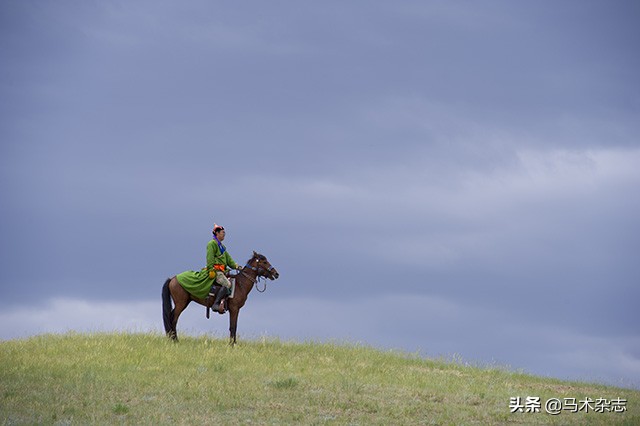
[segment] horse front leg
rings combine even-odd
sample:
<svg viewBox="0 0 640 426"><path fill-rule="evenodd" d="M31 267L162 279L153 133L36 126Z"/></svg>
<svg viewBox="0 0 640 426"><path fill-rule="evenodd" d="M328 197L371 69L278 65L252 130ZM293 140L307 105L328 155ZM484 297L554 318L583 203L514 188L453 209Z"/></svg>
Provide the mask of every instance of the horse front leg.
<svg viewBox="0 0 640 426"><path fill-rule="evenodd" d="M230 335L230 339L229 344L232 346L236 344L236 337L237 323L239 311L239 307L234 309L230 309L229 312L230 316L230 329L229 327Z"/></svg>

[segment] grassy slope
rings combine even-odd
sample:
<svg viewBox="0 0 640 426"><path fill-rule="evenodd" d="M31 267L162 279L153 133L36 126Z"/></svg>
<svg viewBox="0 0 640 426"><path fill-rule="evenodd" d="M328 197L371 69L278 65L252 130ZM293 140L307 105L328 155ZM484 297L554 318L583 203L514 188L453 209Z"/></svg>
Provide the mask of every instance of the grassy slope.
<svg viewBox="0 0 640 426"><path fill-rule="evenodd" d="M285 343L274 340L243 342L231 349L223 339L185 337L177 345L157 334L105 334L87 335L69 334L41 336L24 340L0 342L0 423L84 424L89 423L204 424L443 424L640 424L640 392L604 386L541 378L494 369L481 369L356 346L309 343ZM509 397L538 395L543 402L552 397L628 399L626 413L563 413L555 417L544 413L509 414Z"/></svg>

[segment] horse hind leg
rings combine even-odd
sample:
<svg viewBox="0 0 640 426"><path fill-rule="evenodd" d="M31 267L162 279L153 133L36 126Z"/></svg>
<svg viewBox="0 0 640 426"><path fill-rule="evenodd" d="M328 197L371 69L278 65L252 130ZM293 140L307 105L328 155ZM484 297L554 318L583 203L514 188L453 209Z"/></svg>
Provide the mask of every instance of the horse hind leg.
<svg viewBox="0 0 640 426"><path fill-rule="evenodd" d="M171 291L171 295L173 299L175 306L171 313L171 318L172 320L170 330L167 335L172 339L176 341L178 340L177 331L177 325L180 314L181 314L190 302L190 297L188 293L181 287L177 280L173 279L169 286Z"/></svg>
<svg viewBox="0 0 640 426"><path fill-rule="evenodd" d="M189 301L182 303L176 303L176 306L173 312L173 318L172 331L169 337L174 340L176 341L178 340L177 331L177 326L178 320L180 315L188 305Z"/></svg>

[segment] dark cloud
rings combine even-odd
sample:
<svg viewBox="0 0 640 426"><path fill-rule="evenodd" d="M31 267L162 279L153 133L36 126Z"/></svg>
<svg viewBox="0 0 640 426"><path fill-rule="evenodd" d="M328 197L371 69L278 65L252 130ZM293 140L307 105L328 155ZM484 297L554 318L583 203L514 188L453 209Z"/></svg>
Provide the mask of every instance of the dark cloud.
<svg viewBox="0 0 640 426"><path fill-rule="evenodd" d="M571 2L560 5L493 2L475 5L411 2L395 5L361 3L294 6L253 3L248 11L236 5L88 3L3 4L0 15L0 135L2 308L22 313L22 297L49 300L55 312L61 299L83 304L103 300L102 311L125 312L125 305L156 298L164 277L202 266L212 222L224 223L229 231L228 248L237 261L245 261L254 249L265 253L282 274L267 302L303 305L290 311L270 314L267 304L255 303L266 332L292 337L347 338L441 354L459 353L478 362L498 360L543 374L595 377L612 382L626 374L637 387L637 301L639 189L638 104L638 6L633 2ZM354 309L343 321L326 322L324 309L335 305ZM504 334L527 327L545 344L538 350L521 335L507 340ZM387 299L393 307L411 301L401 312L381 306ZM42 331L37 320L24 328L25 333ZM297 311L307 313L305 321L291 320ZM69 316L63 326L72 327L77 318ZM9 321L25 321L21 313Z"/></svg>

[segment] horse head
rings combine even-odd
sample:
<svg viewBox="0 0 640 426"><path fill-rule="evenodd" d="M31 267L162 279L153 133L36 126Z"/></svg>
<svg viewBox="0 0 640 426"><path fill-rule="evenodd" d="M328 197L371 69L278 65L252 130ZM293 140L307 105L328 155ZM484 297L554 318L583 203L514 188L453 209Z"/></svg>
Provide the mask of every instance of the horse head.
<svg viewBox="0 0 640 426"><path fill-rule="evenodd" d="M258 277L259 276L265 277L271 280L275 280L279 277L279 273L270 263L265 256L255 251L253 253L253 257L249 260L248 264L257 270Z"/></svg>

